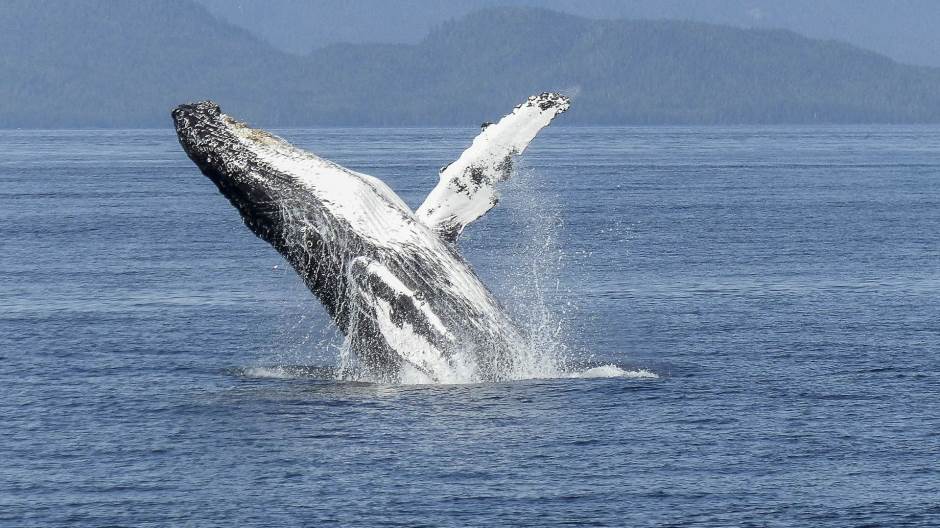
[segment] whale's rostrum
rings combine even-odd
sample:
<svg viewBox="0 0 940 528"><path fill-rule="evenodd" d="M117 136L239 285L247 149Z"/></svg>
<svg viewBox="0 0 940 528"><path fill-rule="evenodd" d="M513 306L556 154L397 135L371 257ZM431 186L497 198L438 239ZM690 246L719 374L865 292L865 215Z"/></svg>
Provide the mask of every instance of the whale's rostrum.
<svg viewBox="0 0 940 528"><path fill-rule="evenodd" d="M524 331L516 326L458 253L454 242L466 225L496 205L498 195L497 184L509 176L512 161L555 116L568 108L568 99L552 92L531 97L496 124L489 124L457 160L441 170L439 183L415 213L386 185L376 178L347 169L293 146L275 135L250 127L225 114L211 101L180 105L172 113L179 139L186 153L239 212L247 227L282 254L322 303L336 326L346 337L345 349L356 360L346 365L348 375L395 382L407 371L417 372L432 382L499 380L513 373L513 350L524 345Z"/></svg>

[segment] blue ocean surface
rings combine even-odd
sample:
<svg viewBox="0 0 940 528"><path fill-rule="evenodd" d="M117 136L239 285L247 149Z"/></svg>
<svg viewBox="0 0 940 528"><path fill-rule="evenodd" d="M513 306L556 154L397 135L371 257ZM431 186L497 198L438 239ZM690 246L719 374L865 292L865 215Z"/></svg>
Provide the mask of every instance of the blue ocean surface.
<svg viewBox="0 0 940 528"><path fill-rule="evenodd" d="M585 128L552 126L526 152L498 207L466 231L461 251L510 311L556 347L573 376L471 385L385 385L335 380L339 339L317 302L278 254L246 229L237 213L183 154L171 130L69 131L0 131L0 526L940 526L940 127L876 126L855 127ZM478 130L468 129L290 129L277 133L327 158L383 179L414 208L436 183L438 168L456 158Z"/></svg>

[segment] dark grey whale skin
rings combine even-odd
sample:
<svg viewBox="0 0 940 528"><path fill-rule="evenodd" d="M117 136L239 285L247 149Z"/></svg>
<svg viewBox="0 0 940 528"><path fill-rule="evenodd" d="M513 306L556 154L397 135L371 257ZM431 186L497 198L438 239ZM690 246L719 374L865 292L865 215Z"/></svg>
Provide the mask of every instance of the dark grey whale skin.
<svg viewBox="0 0 940 528"><path fill-rule="evenodd" d="M449 358L455 344L433 326L415 303L419 300L427 302L458 340L462 351L471 351L486 368L480 371L482 380L497 380L509 369L511 342L518 334L518 329L502 311L495 299L489 297L498 314L483 314L441 281L446 277L439 262L425 258L421 251L404 248L392 254L388 249L375 247L318 200L309 189L269 165L240 143L231 131L218 105L210 101L179 105L171 112L180 144L190 158L239 212L245 224L253 233L273 246L295 270L312 293L321 301L337 328L349 338L349 343L364 368L373 376L394 378L404 359L386 340L379 328L374 306L356 301L355 291L365 291L386 301L392 308L392 322L399 327L406 323ZM419 299L398 294L378 277L365 271L365 262L380 261L414 292ZM440 242L454 261L448 265L462 266L476 279L469 267L450 245ZM302 215L304 222L325 228L297 231L297 214ZM339 240L325 240L320 233L339 233ZM480 329L477 321L497 321L489 328ZM436 381L434 374L414 364L417 368ZM286 218L286 209L294 216Z"/></svg>

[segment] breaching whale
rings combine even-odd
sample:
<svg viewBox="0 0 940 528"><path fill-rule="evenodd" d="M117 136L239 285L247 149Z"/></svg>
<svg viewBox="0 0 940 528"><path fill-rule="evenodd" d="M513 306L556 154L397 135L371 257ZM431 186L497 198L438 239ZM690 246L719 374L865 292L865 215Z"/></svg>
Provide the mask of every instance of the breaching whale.
<svg viewBox="0 0 940 528"><path fill-rule="evenodd" d="M543 93L529 98L495 124L488 124L456 161L440 169L440 180L417 211L413 211L381 180L346 168L295 147L266 131L252 128L223 113L212 101L180 105L172 113L179 141L190 158L239 212L245 224L259 237L272 245L294 268L308 288L319 298L337 328L346 336L345 348L356 358L354 375L393 382L414 371L434 382L499 380L512 376L514 351L524 344L524 332L516 326L457 251L455 242L465 227L496 205L498 198L497 184L510 176L513 157L521 154L538 132L569 107L569 99L557 93Z"/></svg>

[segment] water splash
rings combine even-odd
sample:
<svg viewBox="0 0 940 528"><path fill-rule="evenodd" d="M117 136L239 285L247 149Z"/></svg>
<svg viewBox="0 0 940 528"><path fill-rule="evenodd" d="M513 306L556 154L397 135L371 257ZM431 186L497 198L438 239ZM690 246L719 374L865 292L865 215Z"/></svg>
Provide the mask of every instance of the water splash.
<svg viewBox="0 0 940 528"><path fill-rule="evenodd" d="M546 185L545 177L534 170L517 164L510 179L501 185L502 203L495 214L472 227L463 246L468 250L468 258L481 264L478 268L488 270L486 281L523 331L522 339L514 345L512 366L503 378L511 380L592 377L646 377L642 371L628 371L612 365L585 369L578 366L591 363L592 355L571 349L571 331L568 323L573 311L573 292L561 278L569 262L561 240L563 229L562 208L556 193ZM506 233L510 233L511 244L499 248L498 259L492 258L491 240L507 240Z"/></svg>
<svg viewBox="0 0 940 528"><path fill-rule="evenodd" d="M506 377L513 379L550 378L564 377L569 369L568 330L565 324L565 303L560 301L571 297L561 281L561 274L566 263L565 254L559 241L562 224L561 209L554 193L546 190L544 179L536 171L523 166L516 166L511 177L501 188L508 226L503 227L514 234L513 243L499 257L503 260L497 266L501 273L495 279L495 289L506 307L523 329L525 342L516 344L512 371Z"/></svg>

